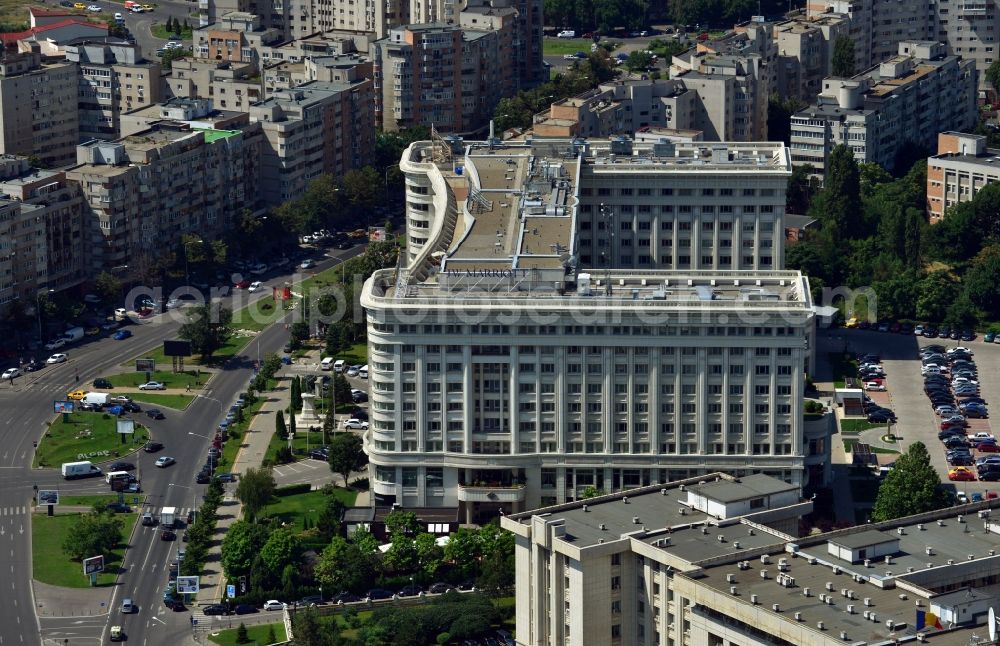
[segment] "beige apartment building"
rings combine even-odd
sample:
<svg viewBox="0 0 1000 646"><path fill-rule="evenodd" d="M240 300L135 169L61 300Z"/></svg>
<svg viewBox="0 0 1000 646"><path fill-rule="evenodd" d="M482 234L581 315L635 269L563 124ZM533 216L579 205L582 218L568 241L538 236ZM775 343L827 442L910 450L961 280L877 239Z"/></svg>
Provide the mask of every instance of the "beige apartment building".
<svg viewBox="0 0 1000 646"><path fill-rule="evenodd" d="M261 59L261 51L269 47L284 42L283 32L276 28L263 26L260 15L235 11L221 15L217 21L194 30L192 34L193 54L199 58L226 62L259 64Z"/></svg>
<svg viewBox="0 0 1000 646"><path fill-rule="evenodd" d="M221 236L235 224L243 210L257 208L260 192L261 127L253 123L234 130L214 130L168 120L154 123L147 129L112 142L92 141L78 146L78 163L66 170L66 178L80 187L86 198L90 219L89 242L92 246L91 273L120 265L141 265L146 258L172 248L185 233L213 239Z"/></svg>
<svg viewBox="0 0 1000 646"><path fill-rule="evenodd" d="M20 45L20 51L8 48L0 55L0 154L11 154L36 157L46 167L58 167L72 162L75 158L75 150L79 137L77 65L63 60L50 60L42 57L36 45Z"/></svg>
<svg viewBox="0 0 1000 646"><path fill-rule="evenodd" d="M850 37L851 20L843 14L824 14L811 18L799 18L783 21L774 25L774 38L778 52L776 93L783 97L796 97L807 103L813 102L820 91L823 79L830 75L834 46L837 38L843 35Z"/></svg>
<svg viewBox="0 0 1000 646"><path fill-rule="evenodd" d="M254 63L248 62L222 61L199 58L187 57L173 61L171 71L162 77L163 88L162 95L164 99L181 98L187 99L202 98L211 100L215 106L221 109L249 112L250 106L262 100L265 96L258 69Z"/></svg>
<svg viewBox="0 0 1000 646"><path fill-rule="evenodd" d="M224 16L233 12L259 15L262 26L279 30L285 39L298 39L319 32L340 29L370 32L379 38L384 37L390 27L406 23L409 10L409 2L405 0L337 0L336 4L325 0L292 0L286 1L260 0L198 0L199 24L203 27L216 23Z"/></svg>
<svg viewBox="0 0 1000 646"><path fill-rule="evenodd" d="M20 299L31 307L39 290L61 291L81 284L87 277L86 257L90 244L85 235L84 201L78 187L68 184L62 171L33 169L24 157L5 155L0 158L0 305Z"/></svg>
<svg viewBox="0 0 1000 646"><path fill-rule="evenodd" d="M791 145L793 162L811 164L822 174L829 151L838 144L848 144L859 162L875 162L890 170L895 167L897 151L907 142L926 148L933 148L937 142L937 133L948 130L970 130L977 119L975 62L948 55L943 44L932 42L900 42L897 56L868 71L848 79L826 78L816 103L791 116Z"/></svg>
<svg viewBox="0 0 1000 646"><path fill-rule="evenodd" d="M927 211L930 222L935 223L941 220L949 209L959 203L971 201L984 186L1000 180L1000 151L986 148L987 140L985 136L954 132L943 132L938 135L937 154L927 158Z"/></svg>
<svg viewBox="0 0 1000 646"><path fill-rule="evenodd" d="M81 140L100 139L108 140L117 138L120 134L120 117L122 113L161 101L161 67L159 63L145 61L139 47L117 37L67 44L65 48L66 61L76 63L79 73L79 135Z"/></svg>
<svg viewBox="0 0 1000 646"><path fill-rule="evenodd" d="M441 132L471 132L485 128L499 99L514 93L510 66L503 64L508 54L499 47L510 35L499 32L468 29L446 24L423 24L392 29L388 37L371 43L371 54L375 70L375 109L376 123L388 132L420 125L433 126Z"/></svg>
<svg viewBox="0 0 1000 646"><path fill-rule="evenodd" d="M374 77L373 64L367 57L357 53L348 54L318 55L308 55L299 62L285 61L273 63L263 69L263 79L268 97L276 90L289 89L314 81L330 83L350 83Z"/></svg>
<svg viewBox="0 0 1000 646"><path fill-rule="evenodd" d="M121 126L123 138L149 129L158 122L167 121L185 124L193 128L221 131L243 129L249 125L249 116L247 112L215 109L210 99L194 99L172 98L165 102L138 109L122 115Z"/></svg>
<svg viewBox="0 0 1000 646"><path fill-rule="evenodd" d="M261 162L261 177L264 202L273 205L301 195L310 180L324 173L338 175L368 164L374 149L373 107L372 80L364 79L349 83L312 82L287 90L277 90L269 98L250 107L250 118L262 127L264 138Z"/></svg>

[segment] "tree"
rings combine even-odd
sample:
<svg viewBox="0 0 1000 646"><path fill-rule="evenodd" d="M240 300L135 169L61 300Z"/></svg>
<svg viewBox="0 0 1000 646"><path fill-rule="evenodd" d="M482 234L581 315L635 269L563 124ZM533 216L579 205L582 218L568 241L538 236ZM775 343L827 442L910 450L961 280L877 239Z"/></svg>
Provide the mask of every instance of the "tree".
<svg viewBox="0 0 1000 646"><path fill-rule="evenodd" d="M629 71L636 72L645 71L654 65L653 64L652 55L642 50L637 50L630 53L624 64L624 65Z"/></svg>
<svg viewBox="0 0 1000 646"><path fill-rule="evenodd" d="M437 538L432 534L424 532L418 534L414 540L414 544L416 555L417 566L427 577L432 578L436 575L442 564L444 556L443 548L437 542Z"/></svg>
<svg viewBox="0 0 1000 646"><path fill-rule="evenodd" d="M420 528L420 524L416 514L412 512L396 511L391 511L385 518L384 522L387 532L391 534L399 532L412 536L416 534Z"/></svg>
<svg viewBox="0 0 1000 646"><path fill-rule="evenodd" d="M302 393L300 377L297 375L292 378L290 389L290 400L291 412L294 413L302 410Z"/></svg>
<svg viewBox="0 0 1000 646"><path fill-rule="evenodd" d="M63 550L71 559L79 561L85 558L101 555L107 555L121 543L121 532L125 523L117 516L107 512L103 513L92 513L80 515L67 532L62 545Z"/></svg>
<svg viewBox="0 0 1000 646"><path fill-rule="evenodd" d="M955 294L959 291L956 279L948 271L943 270L930 273L917 286L916 315L920 320L940 321L944 318L952 304Z"/></svg>
<svg viewBox="0 0 1000 646"><path fill-rule="evenodd" d="M843 143L833 148L827 160L824 188L818 200L814 202L813 209L824 222L824 227L835 244L851 239L865 237L866 232L861 225L862 206L860 196L860 177L857 163L852 150Z"/></svg>
<svg viewBox="0 0 1000 646"><path fill-rule="evenodd" d="M280 575L286 566L296 564L302 552L301 542L294 532L288 527L281 527L271 532L260 553L261 559L270 572L276 576Z"/></svg>
<svg viewBox="0 0 1000 646"><path fill-rule="evenodd" d="M995 92L1000 92L1000 59L992 63L987 69L984 74L985 78L994 89Z"/></svg>
<svg viewBox="0 0 1000 646"><path fill-rule="evenodd" d="M288 438L288 432L284 416L284 411L279 409L276 414L275 419L275 428L278 438L284 440Z"/></svg>
<svg viewBox="0 0 1000 646"><path fill-rule="evenodd" d="M390 546L383 556L383 562L389 570L400 573L411 572L416 568L417 562L417 552L414 539L401 531L397 531L390 535Z"/></svg>
<svg viewBox="0 0 1000 646"><path fill-rule="evenodd" d="M963 282L966 295L975 306L983 310L987 317L992 320L1000 319L1000 286L997 281L997 276L1000 276L1000 246L993 246L986 249L977 256L964 278Z"/></svg>
<svg viewBox="0 0 1000 646"><path fill-rule="evenodd" d="M448 542L444 548L444 558L458 570L463 577L469 577L476 571L478 559L480 555L478 530L460 527L457 531L451 534Z"/></svg>
<svg viewBox="0 0 1000 646"><path fill-rule="evenodd" d="M793 167L786 194L786 213L803 214L808 212L813 197L818 190L818 182L810 176L815 172L815 167L810 164L800 164ZM773 139L774 135L769 126L769 135Z"/></svg>
<svg viewBox="0 0 1000 646"><path fill-rule="evenodd" d="M94 285L94 289L97 295L105 306L109 306L119 300L122 295L122 284L119 279L109 272L103 271L95 278Z"/></svg>
<svg viewBox="0 0 1000 646"><path fill-rule="evenodd" d="M831 71L833 76L847 78L852 76L856 73L855 66L855 51L854 44L850 37L842 34L835 39L833 52L831 60Z"/></svg>
<svg viewBox="0 0 1000 646"><path fill-rule="evenodd" d="M250 468L242 475L236 490L236 496L241 502L248 517L253 520L261 509L268 504L273 497L276 486L271 469L265 468L256 469Z"/></svg>
<svg viewBox="0 0 1000 646"><path fill-rule="evenodd" d="M931 511L945 507L949 504L949 497L947 492L941 485L940 477L930 462L930 457L924 444L918 441L911 445L895 462L895 466L888 473L880 486L872 514L872 521L879 522Z"/></svg>
<svg viewBox="0 0 1000 646"><path fill-rule="evenodd" d="M362 469L367 463L367 457L363 450L363 443L360 437L350 432L343 432L335 435L330 445L328 461L332 472L343 476L346 488L350 486L349 479L351 473Z"/></svg>
<svg viewBox="0 0 1000 646"><path fill-rule="evenodd" d="M259 554L268 537L266 527L252 523L246 520L238 520L231 525L222 540L221 561L225 575L229 579L234 579L249 573L255 556Z"/></svg>
<svg viewBox="0 0 1000 646"><path fill-rule="evenodd" d="M369 166L358 169L352 169L344 174L341 181L342 188L350 204L359 212L365 209L370 209L376 205L383 194L384 182L383 178L376 170Z"/></svg>
<svg viewBox="0 0 1000 646"><path fill-rule="evenodd" d="M373 572L370 559L366 558L357 542L347 540L336 535L324 549L315 565L314 573L317 581L332 590L337 589L355 590L360 589L371 579Z"/></svg>
<svg viewBox="0 0 1000 646"><path fill-rule="evenodd" d="M790 142L790 119L794 113L807 106L795 96L783 97L777 94L772 94L768 101L767 124L768 140L773 141L784 141L787 146ZM799 214L805 211L798 211Z"/></svg>
<svg viewBox="0 0 1000 646"><path fill-rule="evenodd" d="M324 508L322 509L316 522L315 526L321 537L327 540L340 533L341 529L341 520L345 507L342 501L336 497L331 495L327 497Z"/></svg>
<svg viewBox="0 0 1000 646"><path fill-rule="evenodd" d="M193 350L201 355L203 361L207 361L213 355L215 351L222 347L232 334L232 310L220 306L217 302L192 307L188 315L188 322L182 325L179 331L179 336L183 339L190 341Z"/></svg>
<svg viewBox="0 0 1000 646"><path fill-rule="evenodd" d="M249 643L250 641L247 629L245 625L241 622L237 629L236 639L236 643L241 644Z"/></svg>

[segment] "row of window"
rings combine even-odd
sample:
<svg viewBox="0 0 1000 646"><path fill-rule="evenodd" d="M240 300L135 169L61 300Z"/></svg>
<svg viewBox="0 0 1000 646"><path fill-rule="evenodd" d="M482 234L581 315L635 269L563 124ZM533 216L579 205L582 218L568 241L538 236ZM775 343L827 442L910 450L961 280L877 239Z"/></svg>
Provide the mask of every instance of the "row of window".
<svg viewBox="0 0 1000 646"><path fill-rule="evenodd" d="M662 187L656 193L652 187L641 187L637 188L629 187L597 187L596 196L608 196L615 195L629 197L634 195L641 196L651 196L655 194L662 196L711 196L734 197L738 195L744 197L760 196L765 197L774 197L776 193L774 188L744 188L740 190L732 188L725 188L703 187L702 189ZM581 186L580 191L580 196L590 196L596 194L591 186Z"/></svg>
<svg viewBox="0 0 1000 646"><path fill-rule="evenodd" d="M770 327L708 326L660 326L548 325L492 325L484 324L467 326L454 324L397 324L374 322L369 324L375 332L404 334L491 335L510 335L512 331L521 336L527 335L612 336L616 337L629 336L729 336L733 337L794 336L799 332L799 328L786 326ZM473 354L509 354L510 346L472 346ZM616 353L621 353L628 348L602 345L589 347L588 354L601 354L613 348ZM376 343L372 346L376 351L392 353L396 346ZM461 345L446 345L447 352L460 352L467 346ZM412 344L405 344L400 347L404 353L415 352L416 346ZM565 348L571 354L580 354L582 349L578 344ZM424 349L428 352L439 352L442 345L426 345ZM672 347L662 347L660 355L672 355L676 349ZM684 354L695 354L698 348L681 348ZM634 353L646 352L647 348L643 346L631 348ZM722 348L707 348L710 354ZM552 347L542 346L543 353ZM484 352L484 348L494 348L489 352ZM779 348L779 354L789 348Z"/></svg>

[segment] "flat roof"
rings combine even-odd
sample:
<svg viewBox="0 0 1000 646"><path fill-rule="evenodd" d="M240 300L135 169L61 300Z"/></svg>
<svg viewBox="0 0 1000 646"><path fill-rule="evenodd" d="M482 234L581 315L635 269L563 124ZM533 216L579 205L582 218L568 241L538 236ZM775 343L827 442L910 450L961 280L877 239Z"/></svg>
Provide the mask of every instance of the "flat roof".
<svg viewBox="0 0 1000 646"><path fill-rule="evenodd" d="M224 139L235 136L240 134L240 131L236 130L204 129L205 128L193 128L192 131L204 133L205 142L209 144L221 139Z"/></svg>
<svg viewBox="0 0 1000 646"><path fill-rule="evenodd" d="M700 485L691 486L690 490L707 498L725 503L745 500L799 489L798 487L764 474L754 474L749 476L743 477L736 481L721 480Z"/></svg>
<svg viewBox="0 0 1000 646"><path fill-rule="evenodd" d="M858 533L830 539L830 543L850 549L854 549L891 542L897 541L898 538L880 531L870 530L872 531L863 531Z"/></svg>

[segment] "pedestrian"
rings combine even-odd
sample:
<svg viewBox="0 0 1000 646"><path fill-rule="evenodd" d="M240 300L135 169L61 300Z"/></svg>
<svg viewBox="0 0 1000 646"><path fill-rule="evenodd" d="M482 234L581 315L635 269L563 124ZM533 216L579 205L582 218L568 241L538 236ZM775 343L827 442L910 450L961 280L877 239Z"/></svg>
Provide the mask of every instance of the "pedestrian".
<svg viewBox="0 0 1000 646"><path fill-rule="evenodd" d="M80 379L78 374L75 374L75 380L77 383L81 380Z"/></svg>

